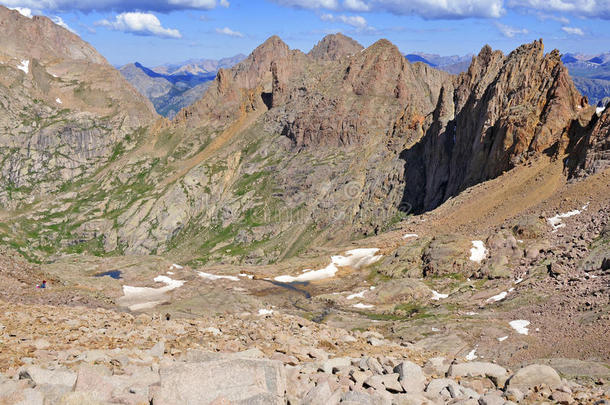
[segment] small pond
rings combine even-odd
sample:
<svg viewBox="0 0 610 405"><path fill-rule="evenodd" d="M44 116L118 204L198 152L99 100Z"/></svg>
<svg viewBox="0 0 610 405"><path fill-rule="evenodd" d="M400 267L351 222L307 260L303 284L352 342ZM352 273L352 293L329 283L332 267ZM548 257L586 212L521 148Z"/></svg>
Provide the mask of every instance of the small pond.
<svg viewBox="0 0 610 405"><path fill-rule="evenodd" d="M121 276L122 272L119 270L113 270L109 271L100 273L93 275L96 277L105 277L107 276L117 280L122 278Z"/></svg>

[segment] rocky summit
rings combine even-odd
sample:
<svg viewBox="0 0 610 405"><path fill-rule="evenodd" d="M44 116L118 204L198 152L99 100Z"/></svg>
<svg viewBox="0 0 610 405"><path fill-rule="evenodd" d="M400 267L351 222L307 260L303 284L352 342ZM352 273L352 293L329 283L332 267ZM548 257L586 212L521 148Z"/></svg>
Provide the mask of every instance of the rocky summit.
<svg viewBox="0 0 610 405"><path fill-rule="evenodd" d="M542 40L523 45L506 55L485 45L463 73L454 75L420 62L410 63L394 44L382 38L366 48L340 33L324 37L308 54L292 48L274 35L237 64L220 68L196 101L167 119L89 44L44 16L29 17L0 6L0 292L0 404L512 404L516 403L607 404L610 397L610 109L592 105L578 91L558 52L546 50ZM172 83L140 77L135 65L122 70L134 84L161 97Z"/></svg>

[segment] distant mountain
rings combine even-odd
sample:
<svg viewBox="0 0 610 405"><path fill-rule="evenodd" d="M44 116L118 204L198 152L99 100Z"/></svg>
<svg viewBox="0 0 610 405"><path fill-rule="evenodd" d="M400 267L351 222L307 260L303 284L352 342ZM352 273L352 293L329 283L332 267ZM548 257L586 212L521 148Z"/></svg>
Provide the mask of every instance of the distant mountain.
<svg viewBox="0 0 610 405"><path fill-rule="evenodd" d="M562 56L562 61L568 69L577 87L582 94L588 97L590 103L594 105L604 98L610 96L610 52L594 55L590 55L567 53Z"/></svg>
<svg viewBox="0 0 610 405"><path fill-rule="evenodd" d="M435 54L422 53L419 52L407 54L404 57L412 63L421 62L428 65L453 74L458 74L467 70L471 62L473 55L471 54L460 56L456 55L450 56L443 56Z"/></svg>
<svg viewBox="0 0 610 405"><path fill-rule="evenodd" d="M139 92L150 100L158 113L170 119L174 117L179 110L192 104L203 95L209 84L216 76L219 69L231 67L243 59L244 55L239 54L235 56L218 60L203 59L199 60L191 60L176 64L170 64L149 68L137 62L123 66L119 70L123 75Z"/></svg>
<svg viewBox="0 0 610 405"><path fill-rule="evenodd" d="M405 57L410 63L421 62L427 64L433 67L436 67L437 65L429 61L423 57L419 55L415 54L406 54Z"/></svg>
<svg viewBox="0 0 610 405"><path fill-rule="evenodd" d="M162 65L152 68L153 71L163 75L179 76L180 75L190 75L199 76L217 72L220 68L230 68L241 61L246 58L247 55L239 54L234 56L220 59L221 60L205 59L192 59L174 64L168 64Z"/></svg>

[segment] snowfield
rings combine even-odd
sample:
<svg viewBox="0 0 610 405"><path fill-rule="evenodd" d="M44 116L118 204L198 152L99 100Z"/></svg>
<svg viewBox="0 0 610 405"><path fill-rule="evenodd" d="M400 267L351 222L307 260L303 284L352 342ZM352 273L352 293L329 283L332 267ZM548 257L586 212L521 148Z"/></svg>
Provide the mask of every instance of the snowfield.
<svg viewBox="0 0 610 405"><path fill-rule="evenodd" d="M338 267L351 267L355 269L359 269L374 263L381 259L383 255L375 255L380 250L377 248L363 248L350 250L346 252L346 256L339 255L331 257L331 263L324 268L317 270L310 270L308 269L301 274L297 276L284 275L275 277L275 281L288 283L297 282L302 282L315 281L334 277L338 271Z"/></svg>
<svg viewBox="0 0 610 405"><path fill-rule="evenodd" d="M179 280L174 280L166 276L161 275L154 278L153 281L166 284L165 287L156 288L148 287L136 287L125 285L123 287L123 292L124 296L120 298L120 301L127 304L128 308L133 311L152 308L165 301L164 297L166 293L181 287L184 285L185 281Z"/></svg>
<svg viewBox="0 0 610 405"><path fill-rule="evenodd" d="M210 273L202 272L198 272L199 276L205 279L211 280L215 280L226 279L232 281L238 281L241 280L237 277L233 276L219 275L215 275Z"/></svg>

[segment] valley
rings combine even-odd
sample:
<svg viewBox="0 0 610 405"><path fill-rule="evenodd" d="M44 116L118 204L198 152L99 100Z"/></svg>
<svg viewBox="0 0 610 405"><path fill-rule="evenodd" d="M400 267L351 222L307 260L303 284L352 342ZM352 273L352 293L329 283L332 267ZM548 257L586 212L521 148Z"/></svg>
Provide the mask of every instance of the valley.
<svg viewBox="0 0 610 405"><path fill-rule="evenodd" d="M0 187L0 403L67 404L288 403L292 404L605 403L610 399L610 110L590 104L576 87L558 51L548 51L539 39L505 54L485 45L459 75L406 59L394 44L382 38L366 48L344 34L328 34L308 54L291 47L274 35L247 56L220 66L205 88L168 118L90 45L44 16L27 17L0 6L0 141L2 178ZM160 76L172 75L171 65Z"/></svg>

